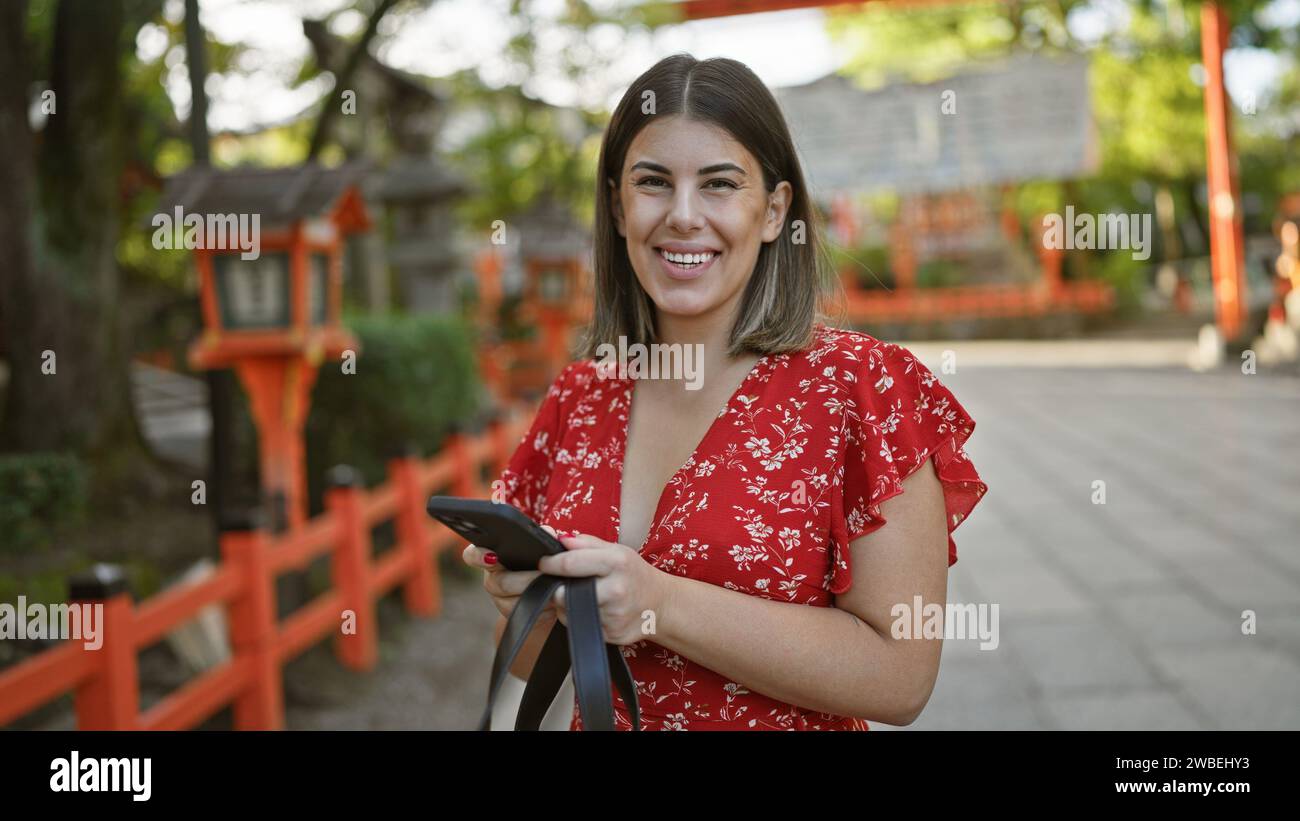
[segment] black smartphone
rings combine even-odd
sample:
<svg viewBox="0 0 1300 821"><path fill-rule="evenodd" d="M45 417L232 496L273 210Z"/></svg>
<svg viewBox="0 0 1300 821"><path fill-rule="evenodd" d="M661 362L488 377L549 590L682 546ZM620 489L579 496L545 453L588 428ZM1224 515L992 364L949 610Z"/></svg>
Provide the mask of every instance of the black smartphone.
<svg viewBox="0 0 1300 821"><path fill-rule="evenodd" d="M434 495L428 501L426 509L430 516L441 522L476 546L491 550L496 553L504 567L513 571L538 570L538 562L543 555L566 553L566 548L553 536L512 505L483 500Z"/></svg>

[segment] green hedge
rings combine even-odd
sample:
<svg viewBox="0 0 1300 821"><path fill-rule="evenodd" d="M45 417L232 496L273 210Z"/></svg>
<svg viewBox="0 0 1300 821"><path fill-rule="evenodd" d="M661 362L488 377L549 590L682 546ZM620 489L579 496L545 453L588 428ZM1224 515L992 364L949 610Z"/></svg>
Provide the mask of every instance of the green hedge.
<svg viewBox="0 0 1300 821"><path fill-rule="evenodd" d="M1114 250L1102 252L1093 252L1093 277L1109 283L1114 288L1116 300L1116 313L1121 316L1133 316L1141 311L1141 293L1148 287L1147 276L1152 266L1149 261L1134 260L1131 252L1127 250Z"/></svg>
<svg viewBox="0 0 1300 821"><path fill-rule="evenodd" d="M386 480L386 461L407 442L413 444L424 457L437 451L453 424L469 424L483 409L472 326L463 320L441 315L350 316L345 323L361 344L354 375L343 373L339 361L322 363L312 397L312 404L305 431L310 509L314 512L321 510L326 471L343 462L359 469L368 487Z"/></svg>
<svg viewBox="0 0 1300 821"><path fill-rule="evenodd" d="M0 554L47 548L55 529L83 522L86 514L88 481L86 465L74 454L62 452L37 452L0 455Z"/></svg>
<svg viewBox="0 0 1300 821"><path fill-rule="evenodd" d="M959 263L945 259L933 259L919 265L916 274L916 284L918 288L936 288L957 286L963 283L962 267Z"/></svg>
<svg viewBox="0 0 1300 821"><path fill-rule="evenodd" d="M863 245L851 248L832 246L831 253L832 264L837 272L851 270L859 287L866 290L879 289L891 289L895 287L895 277L892 268L889 248L882 245Z"/></svg>

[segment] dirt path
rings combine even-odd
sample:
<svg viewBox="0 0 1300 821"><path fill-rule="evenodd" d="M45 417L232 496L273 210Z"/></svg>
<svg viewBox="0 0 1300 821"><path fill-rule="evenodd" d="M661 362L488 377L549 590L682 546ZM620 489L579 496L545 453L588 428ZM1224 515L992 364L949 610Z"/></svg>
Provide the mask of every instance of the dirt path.
<svg viewBox="0 0 1300 821"><path fill-rule="evenodd" d="M492 632L498 614L476 580L448 572L443 575L443 613L436 619L409 618L392 596L384 600L380 609L380 662L370 673L356 673L343 668L334 658L332 651L325 642L291 664L285 671L287 729L301 730L377 729L448 730L472 730L483 706L493 653Z"/></svg>

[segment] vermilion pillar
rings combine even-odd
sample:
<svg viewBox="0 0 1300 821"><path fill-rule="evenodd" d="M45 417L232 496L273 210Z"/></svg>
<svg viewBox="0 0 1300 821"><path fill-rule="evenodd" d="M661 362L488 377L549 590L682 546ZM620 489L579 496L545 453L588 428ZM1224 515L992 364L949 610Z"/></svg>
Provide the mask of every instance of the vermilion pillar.
<svg viewBox="0 0 1300 821"><path fill-rule="evenodd" d="M1046 239L1045 215L1036 214L1032 228L1035 238L1035 244L1040 263L1041 279L1051 298L1054 302L1060 297L1064 289L1062 273L1064 254L1064 250L1049 244Z"/></svg>
<svg viewBox="0 0 1300 821"><path fill-rule="evenodd" d="M1230 27L1227 11L1219 3L1207 2L1202 5L1202 52L1206 72L1205 105L1207 125L1207 165L1211 258L1216 323L1225 342L1240 336L1244 322L1247 296L1244 274L1244 239L1237 178L1231 142L1229 101L1224 84L1223 63Z"/></svg>
<svg viewBox="0 0 1300 821"><path fill-rule="evenodd" d="M234 366L249 396L250 408L258 428L262 487L271 494L282 493L286 503L287 524L290 529L302 528L306 520L305 457L303 443L303 429L310 407L311 389L316 379L318 366L310 357L296 354L255 356L239 360Z"/></svg>

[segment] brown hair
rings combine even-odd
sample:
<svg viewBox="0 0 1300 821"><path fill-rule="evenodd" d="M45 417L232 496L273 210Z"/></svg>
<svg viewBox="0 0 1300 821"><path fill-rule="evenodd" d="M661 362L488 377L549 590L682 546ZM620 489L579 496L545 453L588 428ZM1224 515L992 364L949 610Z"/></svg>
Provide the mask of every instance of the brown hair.
<svg viewBox="0 0 1300 821"><path fill-rule="evenodd" d="M700 61L685 53L662 59L633 82L620 101L605 132L598 164L594 242L595 310L579 351L583 358L594 358L601 343L616 344L621 335L631 344L655 342L655 307L637 279L628 255L625 239L619 235L611 210L619 180L628 149L638 132L655 119L679 114L723 128L758 160L768 193L781 181L789 181L793 196L781 234L772 242L762 244L731 332L728 352L732 357L744 352L768 354L801 350L811 343L814 323L818 320L818 298L829 283L821 230L786 121L772 93L748 67L734 59L714 58Z"/></svg>

